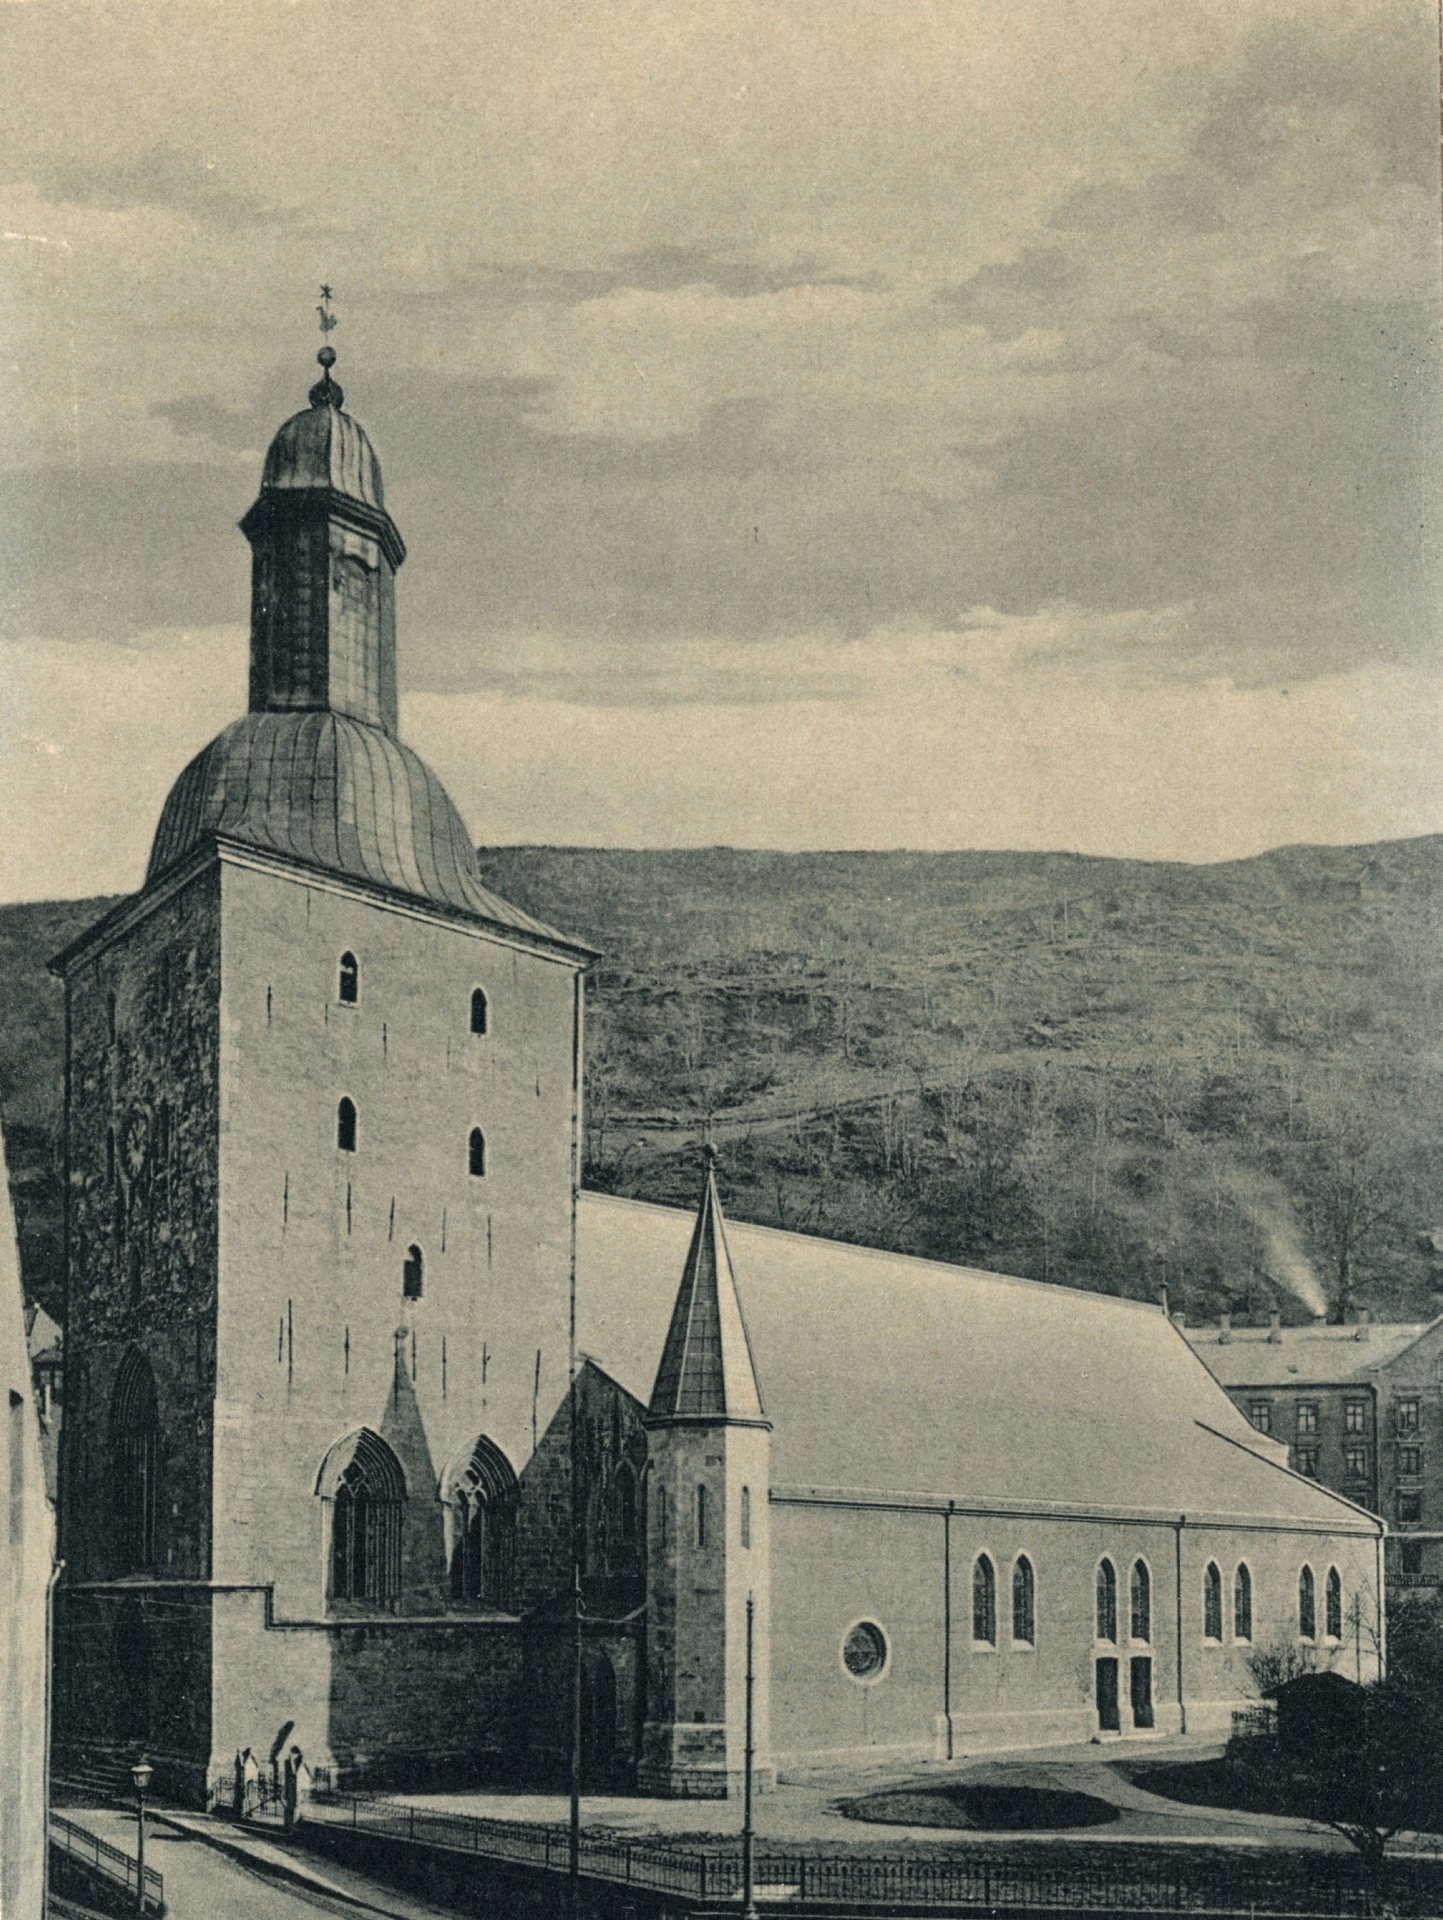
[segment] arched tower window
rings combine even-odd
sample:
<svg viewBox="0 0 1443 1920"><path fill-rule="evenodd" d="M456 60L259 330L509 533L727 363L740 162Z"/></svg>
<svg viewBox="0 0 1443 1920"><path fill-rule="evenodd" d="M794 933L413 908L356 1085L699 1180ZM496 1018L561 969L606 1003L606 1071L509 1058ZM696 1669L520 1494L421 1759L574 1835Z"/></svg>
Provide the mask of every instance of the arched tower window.
<svg viewBox="0 0 1443 1920"><path fill-rule="evenodd" d="M514 1604L518 1484L516 1474L503 1451L484 1435L478 1437L463 1464L443 1482L442 1497L448 1509L451 1595L456 1599L477 1601L496 1610L509 1610Z"/></svg>
<svg viewBox="0 0 1443 1920"><path fill-rule="evenodd" d="M322 1467L316 1490L331 1506L329 1585L331 1599L388 1606L400 1593L401 1541L406 1493L405 1478L398 1459L386 1442L369 1429L361 1429L333 1447Z"/></svg>
<svg viewBox="0 0 1443 1920"><path fill-rule="evenodd" d="M357 1148L357 1108L349 1097L343 1096L338 1104L337 1115L337 1146L340 1151L354 1153Z"/></svg>
<svg viewBox="0 0 1443 1920"><path fill-rule="evenodd" d="M480 986L473 989L470 1000L470 1031L476 1035L485 1035L488 1031L489 1010L487 996Z"/></svg>
<svg viewBox="0 0 1443 1920"><path fill-rule="evenodd" d="M480 1127L471 1129L468 1141L468 1162L469 1172L472 1177L484 1177L486 1170L486 1145L484 1135Z"/></svg>
<svg viewBox="0 0 1443 1920"><path fill-rule="evenodd" d="M1315 1582L1311 1566L1304 1565L1300 1573L1298 1588L1298 1625L1300 1638L1312 1641L1316 1636L1315 1597Z"/></svg>
<svg viewBox="0 0 1443 1920"><path fill-rule="evenodd" d="M1145 1562L1138 1558L1132 1569L1130 1583L1130 1637L1134 1642L1146 1643L1151 1641L1151 1587L1150 1572Z"/></svg>
<svg viewBox="0 0 1443 1920"><path fill-rule="evenodd" d="M1117 1638L1117 1582L1115 1568L1109 1559L1104 1558L1098 1565L1096 1577L1096 1636L1099 1641L1115 1642Z"/></svg>
<svg viewBox="0 0 1443 1920"><path fill-rule="evenodd" d="M119 1566L122 1572L142 1572L155 1566L158 1509L158 1418L155 1380L147 1360L133 1349L120 1364L112 1396L110 1423L111 1451L114 1475L114 1509Z"/></svg>
<svg viewBox="0 0 1443 1920"><path fill-rule="evenodd" d="M359 964L354 952L345 951L339 961L337 999L344 1004L359 1004Z"/></svg>
<svg viewBox="0 0 1443 1920"><path fill-rule="evenodd" d="M989 1556L983 1553L975 1560L973 1572L973 1642L984 1645L996 1645L996 1583L995 1568Z"/></svg>
<svg viewBox="0 0 1443 1920"><path fill-rule="evenodd" d="M1012 1638L1014 1642L1030 1646L1035 1642L1035 1577L1031 1563L1026 1555L1020 1555L1014 1565L1012 1579Z"/></svg>
<svg viewBox="0 0 1443 1920"><path fill-rule="evenodd" d="M403 1298L411 1300L422 1299L424 1288L424 1255L419 1245L413 1243L408 1248L406 1257L403 1263Z"/></svg>
<svg viewBox="0 0 1443 1920"><path fill-rule="evenodd" d="M1235 1571L1234 1590L1234 1639L1243 1642L1250 1642L1252 1638L1252 1585L1250 1569L1245 1563L1239 1563Z"/></svg>
<svg viewBox="0 0 1443 1920"><path fill-rule="evenodd" d="M1206 1639L1220 1642L1222 1638L1222 1583L1220 1570L1216 1563L1209 1562L1205 1570L1203 1588L1203 1634Z"/></svg>
<svg viewBox="0 0 1443 1920"><path fill-rule="evenodd" d="M743 1549L751 1549L751 1491L749 1486L742 1486L740 1498L740 1543Z"/></svg>
<svg viewBox="0 0 1443 1920"><path fill-rule="evenodd" d="M1331 1639L1341 1639L1343 1628L1343 1612L1341 1579L1337 1567L1329 1567L1325 1585L1325 1633Z"/></svg>
<svg viewBox="0 0 1443 1920"><path fill-rule="evenodd" d="M698 1549L704 1549L708 1546L709 1499L707 1486L698 1483L695 1490L695 1544Z"/></svg>

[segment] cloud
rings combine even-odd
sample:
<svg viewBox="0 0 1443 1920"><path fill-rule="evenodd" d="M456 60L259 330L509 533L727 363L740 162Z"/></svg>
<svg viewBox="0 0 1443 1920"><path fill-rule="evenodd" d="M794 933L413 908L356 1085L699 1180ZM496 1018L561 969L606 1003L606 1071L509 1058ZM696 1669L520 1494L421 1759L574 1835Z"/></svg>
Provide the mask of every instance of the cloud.
<svg viewBox="0 0 1443 1920"><path fill-rule="evenodd" d="M226 184L227 176L216 159L198 151L158 145L129 157L87 161L54 152L35 158L23 171L12 163L10 180L28 180L42 200L54 206L73 206L120 212L142 207L164 208L227 231L249 227L270 226L291 217L287 212Z"/></svg>

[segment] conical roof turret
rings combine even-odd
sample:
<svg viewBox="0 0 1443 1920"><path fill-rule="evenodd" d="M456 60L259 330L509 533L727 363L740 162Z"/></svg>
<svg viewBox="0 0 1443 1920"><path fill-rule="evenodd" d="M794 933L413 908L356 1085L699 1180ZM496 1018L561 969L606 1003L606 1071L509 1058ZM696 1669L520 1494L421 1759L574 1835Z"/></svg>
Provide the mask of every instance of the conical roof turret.
<svg viewBox="0 0 1443 1920"><path fill-rule="evenodd" d="M704 1183L696 1222L647 1415L647 1425L682 1423L771 1426L766 1418L729 1251L715 1179L714 1156L708 1148Z"/></svg>

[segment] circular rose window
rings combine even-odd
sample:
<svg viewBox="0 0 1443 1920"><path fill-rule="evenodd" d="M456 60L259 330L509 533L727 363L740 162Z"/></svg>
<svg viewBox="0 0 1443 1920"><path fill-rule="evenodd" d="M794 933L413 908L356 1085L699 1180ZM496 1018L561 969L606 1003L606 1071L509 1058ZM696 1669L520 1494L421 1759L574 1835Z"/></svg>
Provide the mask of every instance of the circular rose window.
<svg viewBox="0 0 1443 1920"><path fill-rule="evenodd" d="M859 1621L847 1632L842 1647L842 1661L846 1670L855 1680L863 1682L876 1680L882 1677L888 1662L888 1642L882 1629L873 1622Z"/></svg>

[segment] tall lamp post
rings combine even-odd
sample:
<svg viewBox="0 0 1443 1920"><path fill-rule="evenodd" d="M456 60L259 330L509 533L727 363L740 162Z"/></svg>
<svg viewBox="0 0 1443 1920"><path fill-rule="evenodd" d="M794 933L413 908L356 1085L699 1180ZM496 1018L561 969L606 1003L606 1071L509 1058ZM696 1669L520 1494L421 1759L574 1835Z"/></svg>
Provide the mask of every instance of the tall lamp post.
<svg viewBox="0 0 1443 1920"><path fill-rule="evenodd" d="M146 1911L145 1886L145 1793L155 1770L143 1757L131 1769L131 1777L136 1792L137 1812L137 1879L138 1883L136 1913L143 1918Z"/></svg>
<svg viewBox="0 0 1443 1920"><path fill-rule="evenodd" d="M755 1755L754 1722L754 1596L749 1593L746 1608L745 1725L744 1730L744 1793L742 1838L743 1920L756 1920L754 1865L753 1780Z"/></svg>

